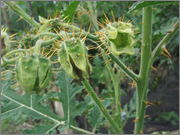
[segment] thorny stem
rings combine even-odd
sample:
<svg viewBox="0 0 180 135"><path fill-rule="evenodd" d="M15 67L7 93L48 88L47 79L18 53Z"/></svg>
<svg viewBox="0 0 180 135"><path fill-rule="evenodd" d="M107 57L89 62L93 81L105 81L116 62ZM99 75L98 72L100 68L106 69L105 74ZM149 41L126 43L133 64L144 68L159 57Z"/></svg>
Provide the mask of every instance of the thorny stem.
<svg viewBox="0 0 180 135"><path fill-rule="evenodd" d="M140 79L137 83L137 92L136 113L135 126L134 133L139 134L139 133L143 133L144 117L146 104L145 103L147 95L148 86L149 78L151 63L151 54L152 50L151 46L152 42L152 6L143 8L143 21L142 32L142 36L141 55L141 59L140 70L140 74L139 72Z"/></svg>
<svg viewBox="0 0 180 135"><path fill-rule="evenodd" d="M95 103L99 108L103 114L106 119L108 120L115 132L116 133L121 133L120 129L113 119L111 117L108 112L104 106L101 102L100 100L91 86L87 80L88 79L83 79L82 82L89 94L92 98Z"/></svg>
<svg viewBox="0 0 180 135"><path fill-rule="evenodd" d="M22 49L15 49L17 50L13 50L7 53L2 57L1 62L1 66L3 66L7 64L10 64L14 62L18 59L19 59L20 55L15 57L13 55L20 53L21 53L25 54L26 50ZM11 58L7 58L10 57L11 56Z"/></svg>
<svg viewBox="0 0 180 135"><path fill-rule="evenodd" d="M119 87L120 79L122 77L118 76L121 75L118 73L122 71L117 71L117 73L115 73L115 70L114 72L112 65L111 67L110 63L106 63L106 66L110 75L113 85L114 91L114 95L115 111L115 115L114 119L117 121L117 125L118 123L120 130L121 128L121 133L123 133L122 130L122 125L121 112L122 108L121 110L120 95L121 95L120 92L121 91ZM107 61L108 60L104 53L106 52L103 52L103 57L104 61Z"/></svg>
<svg viewBox="0 0 180 135"><path fill-rule="evenodd" d="M65 28L67 28L73 30L75 32L82 32L82 34L87 35L87 38L90 38L92 40L97 41L100 39L98 37L92 34L80 29L79 27L66 23L63 23L59 22L59 25Z"/></svg>
<svg viewBox="0 0 180 135"><path fill-rule="evenodd" d="M153 63L153 62L155 59L160 53L161 49L167 45L167 44L178 30L179 24L179 22L176 22L173 27L172 30L169 31L159 43L153 51L152 50L151 46L152 42L152 7L145 7L147 8L143 8L143 17L142 36L141 57L140 74L139 72L140 79L137 83L137 104L136 113L135 126L134 133L138 134L139 133L143 133L144 119L145 112L146 110L146 106L145 102L147 98L148 89L148 85L150 72L150 68Z"/></svg>
<svg viewBox="0 0 180 135"><path fill-rule="evenodd" d="M139 79L138 75L135 74L135 73L128 69L128 67L119 59L111 53L109 55L114 62L116 62L117 65L121 68L123 72L127 74L130 78L137 82Z"/></svg>
<svg viewBox="0 0 180 135"><path fill-rule="evenodd" d="M152 54L151 58L152 56L152 60L154 60L159 54L159 53L163 47L165 47L176 33L178 31L179 25L179 21L177 21L173 26L171 29L171 31L170 29L167 33L159 43L153 51Z"/></svg>
<svg viewBox="0 0 180 135"><path fill-rule="evenodd" d="M28 23L34 27L38 27L40 25L31 17L21 8L14 2L3 1L11 8L11 9L21 17Z"/></svg>

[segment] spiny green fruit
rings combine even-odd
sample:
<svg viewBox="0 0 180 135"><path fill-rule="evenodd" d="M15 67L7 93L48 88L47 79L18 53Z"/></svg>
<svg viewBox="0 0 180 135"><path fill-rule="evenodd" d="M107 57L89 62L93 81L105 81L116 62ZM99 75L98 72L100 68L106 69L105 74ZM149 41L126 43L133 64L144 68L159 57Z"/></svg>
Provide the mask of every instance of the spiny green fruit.
<svg viewBox="0 0 180 135"><path fill-rule="evenodd" d="M70 39L62 41L61 48L58 53L59 57L59 60L63 69L67 72L67 74L76 79L84 77L88 77L88 74L91 70L91 66L88 60L87 51L85 48L85 46L84 42L79 39L73 38Z"/></svg>
<svg viewBox="0 0 180 135"><path fill-rule="evenodd" d="M132 25L133 24L124 22L118 21L120 22L115 22L108 24L107 25L106 29L105 27L106 35L111 44L110 49L111 50L113 54L118 55L123 54L121 53L125 53L128 54L133 55L135 50L134 51L133 45L134 47L134 32L132 26Z"/></svg>
<svg viewBox="0 0 180 135"><path fill-rule="evenodd" d="M51 77L51 65L50 61L46 58L38 55L34 55L30 56L26 56L22 57L17 61L16 68L16 78L20 86L28 93L40 93L43 88L47 87L48 83L49 84Z"/></svg>
<svg viewBox="0 0 180 135"><path fill-rule="evenodd" d="M1 51L3 51L3 55L4 54L10 50L12 44L10 43L14 42L11 40L13 40L11 36L9 36L7 32L7 28L4 28L4 26L1 30L1 39L2 47L5 48Z"/></svg>

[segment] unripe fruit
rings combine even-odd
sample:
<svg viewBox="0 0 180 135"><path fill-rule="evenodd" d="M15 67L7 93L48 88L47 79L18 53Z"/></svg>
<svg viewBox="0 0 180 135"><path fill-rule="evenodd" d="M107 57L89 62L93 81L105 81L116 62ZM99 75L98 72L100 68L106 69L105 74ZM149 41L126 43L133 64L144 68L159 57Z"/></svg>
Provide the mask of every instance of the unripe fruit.
<svg viewBox="0 0 180 135"><path fill-rule="evenodd" d="M16 78L20 86L28 93L40 93L42 89L44 89L49 84L51 76L51 65L50 61L46 58L38 55L33 55L31 56L26 56L22 57L17 61L16 68Z"/></svg>
<svg viewBox="0 0 180 135"><path fill-rule="evenodd" d="M123 53L130 54L130 55L134 54L134 50L135 51L133 47L134 45L134 32L132 28L132 24L130 23L123 22L119 21L121 22L116 22L108 24L107 23L107 27L105 29L106 35L111 44L110 49L113 54L118 55L122 54Z"/></svg>
<svg viewBox="0 0 180 135"><path fill-rule="evenodd" d="M66 72L72 77L77 79L80 78L84 77L88 77L88 74L91 70L91 66L89 62L88 63L87 49L86 51L84 42L79 39L73 38L66 40L62 42L61 46L62 46L58 53L59 57L59 62L60 60L61 65Z"/></svg>

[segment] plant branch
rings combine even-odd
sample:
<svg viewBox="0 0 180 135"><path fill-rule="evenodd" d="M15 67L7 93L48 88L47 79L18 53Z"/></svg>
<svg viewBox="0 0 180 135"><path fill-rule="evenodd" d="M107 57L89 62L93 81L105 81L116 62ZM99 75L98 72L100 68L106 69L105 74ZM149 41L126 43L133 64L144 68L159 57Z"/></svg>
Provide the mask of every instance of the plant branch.
<svg viewBox="0 0 180 135"><path fill-rule="evenodd" d="M54 129L59 126L59 123L56 124L51 128L47 130L45 134L50 134L48 133Z"/></svg>
<svg viewBox="0 0 180 135"><path fill-rule="evenodd" d="M115 122L111 117L104 106L101 102L97 95L96 94L91 86L87 80L88 79L83 79L82 82L89 94L92 98L95 103L99 108L100 109L104 116L109 122L115 131L116 133L120 133L120 130L118 126Z"/></svg>
<svg viewBox="0 0 180 135"><path fill-rule="evenodd" d="M90 134L95 134L92 132L90 132L86 130L80 128L70 125L70 128L77 131L81 133Z"/></svg>
<svg viewBox="0 0 180 135"><path fill-rule="evenodd" d="M121 77L120 73L122 74L121 70L117 71L117 73L115 73L114 69L115 67L113 68L110 63L107 63L105 64L109 73L110 78L112 81L113 86L114 90L114 96L115 110L113 111L116 111L112 113L114 113L114 118L117 122L117 125L118 123L120 130L121 128L121 134L122 132L122 125L121 112L122 110L120 100L121 102L120 97L121 94L120 93L121 91L119 87L120 82L121 78L120 75ZM103 51L102 57L103 56L104 61L108 61L108 58L105 53L103 49L102 51Z"/></svg>
<svg viewBox="0 0 180 135"><path fill-rule="evenodd" d="M162 48L166 46L170 41L174 35L175 35L178 30L179 26L179 21L177 21L173 26L171 29L171 31L170 29L167 33L159 43L153 51L152 54L152 59L154 60L158 55Z"/></svg>
<svg viewBox="0 0 180 135"><path fill-rule="evenodd" d="M139 72L140 79L137 83L137 87L136 106L136 115L134 133L136 134L143 133L144 120L144 116L146 108L145 109L146 105L145 103L147 96L147 91L148 87L149 77L151 66L151 57L152 49L151 51L152 39L152 7L150 6L148 7L143 8L143 15L142 36L141 55L140 74Z"/></svg>
<svg viewBox="0 0 180 135"><path fill-rule="evenodd" d="M21 53L25 54L26 50L24 49L15 49L17 50L13 50L5 54L1 59L1 66L5 66L6 64L10 64L18 60L20 56L21 58L21 55L19 55L15 57L13 55L17 53ZM11 56L11 58L7 58L10 57Z"/></svg>
<svg viewBox="0 0 180 135"><path fill-rule="evenodd" d="M90 39L95 41L99 41L99 38L96 36L90 33L85 31L86 30L82 30L82 29L78 27L67 23L63 23L59 22L59 25L65 28L67 28L73 30L75 32L80 32L85 35L88 37L86 38L90 38Z"/></svg>
<svg viewBox="0 0 180 135"><path fill-rule="evenodd" d="M111 53L109 55L114 62L117 62L115 63L119 65L118 66L122 69L123 72L127 74L130 78L137 82L139 79L138 75L135 74L135 73L128 69L128 68L124 63Z"/></svg>
<svg viewBox="0 0 180 135"><path fill-rule="evenodd" d="M38 27L39 25L39 23L38 23L31 17L20 7L14 2L3 1L11 8L11 9L21 17L23 18L21 19L23 19L28 23L34 27Z"/></svg>

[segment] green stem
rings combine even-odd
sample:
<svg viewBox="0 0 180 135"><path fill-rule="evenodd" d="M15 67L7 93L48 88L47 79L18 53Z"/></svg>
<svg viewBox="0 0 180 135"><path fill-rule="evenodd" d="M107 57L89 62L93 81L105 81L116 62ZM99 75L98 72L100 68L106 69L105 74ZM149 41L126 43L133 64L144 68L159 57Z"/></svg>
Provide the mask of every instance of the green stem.
<svg viewBox="0 0 180 135"><path fill-rule="evenodd" d="M120 92L119 83L121 82L117 81L117 78L115 78L115 74L113 73L112 81L113 81L114 90L115 98L114 96L115 100L115 107L116 105L115 110L116 108L115 113L115 121L117 118L117 123L118 123L120 130L121 128L121 134L122 132L122 124L121 113L121 109L120 96Z"/></svg>
<svg viewBox="0 0 180 135"><path fill-rule="evenodd" d="M96 7L96 1L87 1L87 5L89 9L90 12L91 20L94 26L94 28L96 31L100 29L99 28L97 21L97 13L95 5Z"/></svg>
<svg viewBox="0 0 180 135"><path fill-rule="evenodd" d="M21 58L21 55L19 55L15 57L14 55L20 53L21 53L25 54L26 52L26 50L24 49L15 49L17 50L13 50L7 53L2 57L1 61L1 65L4 66L7 64L9 64L13 63L19 59L20 56ZM10 57L11 56L11 58L7 58Z"/></svg>
<svg viewBox="0 0 180 135"><path fill-rule="evenodd" d="M139 79L139 78L135 73L128 69L124 63L111 53L109 55L114 62L121 68L123 72L127 74L130 78L137 82Z"/></svg>
<svg viewBox="0 0 180 135"><path fill-rule="evenodd" d="M121 114L121 110L120 95L120 87L119 89L120 80L121 76L120 78L120 72L122 71L118 70L116 74L113 69L113 68L110 63L106 63L106 66L110 76L111 81L112 80L114 91L114 98L115 108L115 112L112 114L116 114L114 115L114 119L117 121L117 125L118 123L120 130L121 128L121 134L122 132L122 123ZM106 54L105 56L105 52L102 50L103 52L103 56L102 54L104 61L107 61L108 60Z"/></svg>
<svg viewBox="0 0 180 135"><path fill-rule="evenodd" d="M113 120L104 106L101 102L97 95L96 94L91 86L87 80L88 79L83 79L82 82L89 94L92 98L103 114L104 116L109 122L112 126L115 131L115 133L121 133L121 132L118 126L114 120Z"/></svg>
<svg viewBox="0 0 180 135"><path fill-rule="evenodd" d="M145 108L145 103L147 95L147 91L148 87L149 78L151 63L151 54L152 34L152 6L143 8L143 19L142 34L142 38L141 53L141 57L140 74L139 72L140 79L137 83L137 103L136 116L134 133L142 133L143 131L144 120Z"/></svg>
<svg viewBox="0 0 180 135"><path fill-rule="evenodd" d="M28 23L34 27L38 27L40 25L31 17L20 7L14 2L10 2L4 1L11 9L21 17Z"/></svg>
<svg viewBox="0 0 180 135"><path fill-rule="evenodd" d="M88 32L87 32L76 26L68 24L69 23L61 23L60 21L59 25L65 28L67 28L73 30L75 32L82 32L82 34L87 35L87 38L91 38L90 39L95 41L99 41L99 38L96 36Z"/></svg>
<svg viewBox="0 0 180 135"><path fill-rule="evenodd" d="M152 54L152 59L154 60L159 54L159 53L163 47L165 47L176 33L178 31L179 27L179 21L177 21L173 26L171 30L168 31L168 32L159 43L153 51Z"/></svg>
<svg viewBox="0 0 180 135"><path fill-rule="evenodd" d="M95 134L92 132L90 132L86 130L80 128L70 125L70 128L77 131L81 133L90 134Z"/></svg>
<svg viewBox="0 0 180 135"><path fill-rule="evenodd" d="M37 39L45 36L59 38L60 36L58 34L50 32L42 32L44 33L40 33L35 36L34 39Z"/></svg>

